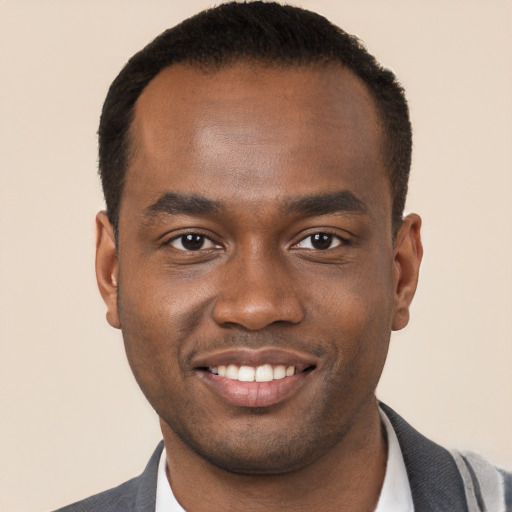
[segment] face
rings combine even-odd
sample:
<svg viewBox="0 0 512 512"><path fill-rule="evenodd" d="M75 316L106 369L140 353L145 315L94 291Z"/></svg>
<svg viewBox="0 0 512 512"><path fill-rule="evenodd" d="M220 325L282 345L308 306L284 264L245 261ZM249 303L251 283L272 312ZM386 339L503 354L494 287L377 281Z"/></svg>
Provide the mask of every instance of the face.
<svg viewBox="0 0 512 512"><path fill-rule="evenodd" d="M391 196L382 151L382 134L376 108L364 85L349 72L336 65L283 69L237 64L209 74L179 64L164 70L149 84L137 102L132 130L133 158L128 169L120 214L118 252L116 256L111 227L101 213L98 218L98 277L111 324L122 329L128 359L140 387L160 417L166 440L174 440L218 467L242 473L276 473L301 468L328 453L364 422L386 357L391 329L404 326L417 275L419 219L408 218L393 245L391 218Z"/></svg>

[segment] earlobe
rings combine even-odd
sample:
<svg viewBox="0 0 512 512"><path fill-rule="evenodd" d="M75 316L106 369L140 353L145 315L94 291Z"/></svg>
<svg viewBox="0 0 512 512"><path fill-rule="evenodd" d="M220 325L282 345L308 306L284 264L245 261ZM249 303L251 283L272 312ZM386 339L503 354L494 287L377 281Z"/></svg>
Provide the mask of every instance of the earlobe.
<svg viewBox="0 0 512 512"><path fill-rule="evenodd" d="M99 289L103 299L107 307L106 317L109 324L116 328L121 328L120 324L117 304L118 284L118 277L119 269L114 230L105 212L101 210L96 217L96 276Z"/></svg>
<svg viewBox="0 0 512 512"><path fill-rule="evenodd" d="M411 214L405 217L402 225L396 237L394 252L394 282L395 308L392 326L392 330L399 330L404 328L408 324L409 318L409 308L414 296L416 290L418 279L420 266L423 254L423 249L421 241L421 218L415 214Z"/></svg>

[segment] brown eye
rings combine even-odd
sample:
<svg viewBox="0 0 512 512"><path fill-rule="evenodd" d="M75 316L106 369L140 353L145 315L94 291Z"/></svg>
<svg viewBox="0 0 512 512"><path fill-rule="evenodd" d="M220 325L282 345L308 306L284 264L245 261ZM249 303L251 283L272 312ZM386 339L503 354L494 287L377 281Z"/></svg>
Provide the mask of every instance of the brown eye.
<svg viewBox="0 0 512 512"><path fill-rule="evenodd" d="M217 247L212 241L205 236L200 234L194 233L188 233L175 238L170 241L169 244L176 249L184 251L196 251L204 249L211 249Z"/></svg>
<svg viewBox="0 0 512 512"><path fill-rule="evenodd" d="M333 240L333 236L329 234L323 233L319 233L311 236L311 245L316 249L320 250L324 250L330 248Z"/></svg>
<svg viewBox="0 0 512 512"><path fill-rule="evenodd" d="M328 233L320 232L308 236L302 240L295 246L296 248L305 249L324 250L331 249L340 245L341 245L342 241L340 237Z"/></svg>

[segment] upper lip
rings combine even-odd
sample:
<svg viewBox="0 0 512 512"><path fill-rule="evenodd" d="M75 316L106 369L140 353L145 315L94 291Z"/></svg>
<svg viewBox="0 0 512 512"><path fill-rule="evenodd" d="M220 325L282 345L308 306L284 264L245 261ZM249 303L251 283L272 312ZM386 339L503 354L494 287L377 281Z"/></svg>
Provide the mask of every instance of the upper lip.
<svg viewBox="0 0 512 512"><path fill-rule="evenodd" d="M209 368L224 365L234 364L240 366L248 366L257 367L266 364L276 365L293 366L299 371L301 371L312 366L318 366L318 358L310 354L306 354L289 349L265 348L256 350L239 348L237 349L227 349L202 353L196 356L192 360L192 366L195 368Z"/></svg>

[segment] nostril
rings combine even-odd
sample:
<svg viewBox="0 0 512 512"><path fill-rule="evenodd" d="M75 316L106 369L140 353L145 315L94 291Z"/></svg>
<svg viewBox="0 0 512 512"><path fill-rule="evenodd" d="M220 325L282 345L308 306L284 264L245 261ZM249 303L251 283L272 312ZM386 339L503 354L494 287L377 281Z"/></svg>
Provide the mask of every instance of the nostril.
<svg viewBox="0 0 512 512"><path fill-rule="evenodd" d="M303 319L304 315L303 309L299 301L296 297L278 297L273 300L267 300L263 297L259 297L248 289L243 296L231 299L223 298L218 299L213 310L213 317L216 323L226 327L234 325L253 331L260 330L272 324L282 325L297 324Z"/></svg>

